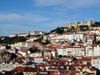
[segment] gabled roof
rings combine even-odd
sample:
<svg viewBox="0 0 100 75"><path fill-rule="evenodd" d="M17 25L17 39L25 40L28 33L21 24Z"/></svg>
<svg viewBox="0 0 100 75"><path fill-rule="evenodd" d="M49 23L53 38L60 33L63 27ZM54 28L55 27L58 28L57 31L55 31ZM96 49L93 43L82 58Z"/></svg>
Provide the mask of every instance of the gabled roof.
<svg viewBox="0 0 100 75"><path fill-rule="evenodd" d="M37 68L29 67L25 67L24 72L37 72Z"/></svg>
<svg viewBox="0 0 100 75"><path fill-rule="evenodd" d="M19 71L24 72L24 69L26 69L22 66L18 66L20 67L16 67L16 68L12 70L12 72L16 72Z"/></svg>

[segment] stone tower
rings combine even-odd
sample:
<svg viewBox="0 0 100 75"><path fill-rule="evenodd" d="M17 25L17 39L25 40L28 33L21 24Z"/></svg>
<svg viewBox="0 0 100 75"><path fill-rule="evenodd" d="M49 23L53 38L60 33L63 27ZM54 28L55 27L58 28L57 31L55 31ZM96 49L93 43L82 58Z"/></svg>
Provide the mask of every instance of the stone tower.
<svg viewBox="0 0 100 75"><path fill-rule="evenodd" d="M91 20L88 20L87 22L87 26L88 24L89 26L95 23Z"/></svg>

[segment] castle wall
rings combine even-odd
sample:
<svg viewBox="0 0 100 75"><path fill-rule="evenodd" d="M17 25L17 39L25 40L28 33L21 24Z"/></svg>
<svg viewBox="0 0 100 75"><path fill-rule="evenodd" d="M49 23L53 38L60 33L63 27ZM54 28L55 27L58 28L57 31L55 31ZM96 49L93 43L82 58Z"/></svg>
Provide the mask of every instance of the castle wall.
<svg viewBox="0 0 100 75"><path fill-rule="evenodd" d="M81 21L83 22L77 22L73 24L72 23L68 24L67 23L67 27L69 27L69 28L73 26L76 27L78 27L82 25L86 25L91 26L89 25L94 24L94 22L90 20L86 22Z"/></svg>

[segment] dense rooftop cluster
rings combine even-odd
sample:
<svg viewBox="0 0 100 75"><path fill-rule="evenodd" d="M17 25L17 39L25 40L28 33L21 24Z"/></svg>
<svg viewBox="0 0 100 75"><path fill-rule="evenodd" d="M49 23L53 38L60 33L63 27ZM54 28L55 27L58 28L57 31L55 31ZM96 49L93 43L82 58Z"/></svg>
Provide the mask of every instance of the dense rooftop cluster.
<svg viewBox="0 0 100 75"><path fill-rule="evenodd" d="M62 28L58 28L46 34L45 34L42 32L33 32L26 34L15 34L11 35L8 37L0 37L0 41L2 41L2 43L0 45L0 74L3 75L100 75L100 35L100 28L98 27L94 28L84 31L69 31L69 29L65 27L60 27ZM3 41L7 41L9 40L10 42L12 41L16 41L12 43L8 43L7 43ZM96 25L98 24L97 22ZM24 37L24 41L23 39Z"/></svg>

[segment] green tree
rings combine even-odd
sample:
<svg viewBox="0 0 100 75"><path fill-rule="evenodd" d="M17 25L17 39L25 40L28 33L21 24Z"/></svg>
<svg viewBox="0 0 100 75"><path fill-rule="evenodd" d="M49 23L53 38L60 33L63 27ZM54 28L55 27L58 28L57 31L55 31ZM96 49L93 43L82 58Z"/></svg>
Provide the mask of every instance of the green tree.
<svg viewBox="0 0 100 75"><path fill-rule="evenodd" d="M99 45L100 43L100 39L99 41L96 41L93 43Z"/></svg>
<svg viewBox="0 0 100 75"><path fill-rule="evenodd" d="M41 43L44 45L50 44L50 41L49 40L45 40L47 41Z"/></svg>
<svg viewBox="0 0 100 75"><path fill-rule="evenodd" d="M87 25L83 25L79 26L79 27L81 31L85 31L89 30L89 26Z"/></svg>
<svg viewBox="0 0 100 75"><path fill-rule="evenodd" d="M73 26L70 26L72 27L68 29L67 32L76 32L77 30L78 29Z"/></svg>
<svg viewBox="0 0 100 75"><path fill-rule="evenodd" d="M59 26L56 30L56 32L61 34L64 33L64 28L63 27L59 28Z"/></svg>
<svg viewBox="0 0 100 75"><path fill-rule="evenodd" d="M64 56L60 55L57 57L61 58Z"/></svg>
<svg viewBox="0 0 100 75"><path fill-rule="evenodd" d="M38 42L42 43L42 39L43 40L41 36L40 38L39 38L33 41Z"/></svg>
<svg viewBox="0 0 100 75"><path fill-rule="evenodd" d="M95 23L90 26L92 27L100 27L100 22L95 22Z"/></svg>
<svg viewBox="0 0 100 75"><path fill-rule="evenodd" d="M64 33L64 27L59 27L51 31L50 32L50 33L55 32L60 34Z"/></svg>
<svg viewBox="0 0 100 75"><path fill-rule="evenodd" d="M33 46L33 47L28 50L32 53L39 52L40 52L40 49L36 48L38 47Z"/></svg>
<svg viewBox="0 0 100 75"><path fill-rule="evenodd" d="M13 37L6 37L2 40L1 38L0 40L0 44L12 44L18 42L23 42L27 40L25 37L20 37L17 36Z"/></svg>

